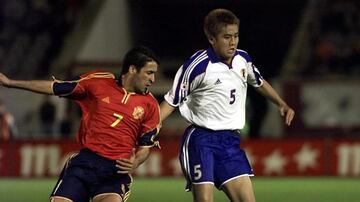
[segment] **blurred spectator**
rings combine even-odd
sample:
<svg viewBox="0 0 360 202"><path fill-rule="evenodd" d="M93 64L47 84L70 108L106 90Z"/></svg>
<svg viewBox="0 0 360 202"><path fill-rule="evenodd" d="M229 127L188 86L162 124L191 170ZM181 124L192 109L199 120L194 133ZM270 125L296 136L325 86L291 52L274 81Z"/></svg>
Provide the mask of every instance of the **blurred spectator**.
<svg viewBox="0 0 360 202"><path fill-rule="evenodd" d="M15 122L13 116L7 111L6 107L0 99L0 140L3 141L7 141L17 136L18 131L15 125Z"/></svg>
<svg viewBox="0 0 360 202"><path fill-rule="evenodd" d="M49 96L47 94L44 98L43 102L40 106L40 111L39 109L40 117L41 131L43 135L44 135L47 137L54 137L55 118L56 116L56 108L54 104L55 103L52 103Z"/></svg>
<svg viewBox="0 0 360 202"><path fill-rule="evenodd" d="M60 132L61 138L68 139L71 137L72 127L72 123L70 119L66 117L65 118L61 120L60 125Z"/></svg>
<svg viewBox="0 0 360 202"><path fill-rule="evenodd" d="M71 135L73 127L73 120L71 118L71 109L68 107L63 118L60 122L60 132L61 138L67 139L71 137Z"/></svg>

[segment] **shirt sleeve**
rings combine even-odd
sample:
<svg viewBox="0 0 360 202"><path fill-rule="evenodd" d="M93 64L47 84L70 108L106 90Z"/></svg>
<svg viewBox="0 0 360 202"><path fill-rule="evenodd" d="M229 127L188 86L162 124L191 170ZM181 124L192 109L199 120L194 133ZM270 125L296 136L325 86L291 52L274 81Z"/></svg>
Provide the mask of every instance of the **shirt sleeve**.
<svg viewBox="0 0 360 202"><path fill-rule="evenodd" d="M74 99L82 97L84 97L86 93L86 89L84 86L84 82L80 82L82 81L81 76L79 76L69 80L55 80L53 87L53 91L55 95L62 97L65 97Z"/></svg>
<svg viewBox="0 0 360 202"><path fill-rule="evenodd" d="M175 76L172 87L165 95L164 98L168 103L174 107L177 107L179 104L185 92L184 92L186 87L185 84L181 85L180 77L181 77L183 70L183 66L181 66L178 70Z"/></svg>
<svg viewBox="0 0 360 202"><path fill-rule="evenodd" d="M142 128L141 135L138 141L138 145L141 146L154 146L159 143L155 139L158 134L160 130L161 123L160 122L160 113L159 106L156 100L154 98L154 101L149 104L149 108L144 121L142 125Z"/></svg>
<svg viewBox="0 0 360 202"><path fill-rule="evenodd" d="M112 73L103 71L94 70L84 74L80 76L74 77L73 79L67 80L60 80L54 79L53 91L55 95L57 95L61 97L66 97L72 99L78 100L83 98L86 97L90 88L96 84L94 79L98 78L101 79L115 79L115 77Z"/></svg>
<svg viewBox="0 0 360 202"><path fill-rule="evenodd" d="M252 62L248 62L247 65L247 71L248 73L247 82L251 85L255 87L260 87L263 83L263 77L262 77L260 72Z"/></svg>
<svg viewBox="0 0 360 202"><path fill-rule="evenodd" d="M191 58L182 65L177 72L175 76L171 90L166 94L165 94L164 98L168 103L174 107L176 107L193 91L200 86L206 72L207 67L209 62L209 59L206 54L200 54L199 56Z"/></svg>

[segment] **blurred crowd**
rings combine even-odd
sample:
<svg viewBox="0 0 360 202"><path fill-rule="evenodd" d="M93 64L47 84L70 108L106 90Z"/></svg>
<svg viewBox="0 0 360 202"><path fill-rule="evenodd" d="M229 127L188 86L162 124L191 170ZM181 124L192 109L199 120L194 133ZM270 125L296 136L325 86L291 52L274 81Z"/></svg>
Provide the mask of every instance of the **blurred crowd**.
<svg viewBox="0 0 360 202"><path fill-rule="evenodd" d="M304 77L321 76L360 76L360 1L352 0L326 0L319 4L317 19L314 19L312 29L310 33L310 58L307 66L302 73Z"/></svg>
<svg viewBox="0 0 360 202"><path fill-rule="evenodd" d="M61 49L64 40L74 24L75 19L85 0L2 0L0 4L0 61L1 71L14 78L18 78L20 74L22 79L48 76L51 63Z"/></svg>

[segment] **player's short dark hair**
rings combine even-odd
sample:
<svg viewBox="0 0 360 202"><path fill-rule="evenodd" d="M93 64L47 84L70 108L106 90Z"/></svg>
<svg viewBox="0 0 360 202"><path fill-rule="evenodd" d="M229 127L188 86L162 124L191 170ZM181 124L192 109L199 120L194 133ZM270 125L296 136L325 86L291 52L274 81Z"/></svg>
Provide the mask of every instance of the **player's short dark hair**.
<svg viewBox="0 0 360 202"><path fill-rule="evenodd" d="M209 12L205 18L204 21L204 27L203 27L205 34L208 38L210 37L214 37L220 32L221 28L227 25L231 25L235 24L239 26L240 25L240 21L234 13L226 9L218 8L220 9L215 9Z"/></svg>
<svg viewBox="0 0 360 202"><path fill-rule="evenodd" d="M153 61L157 63L158 64L160 64L159 61L158 57L155 54L150 48L143 46L138 46L128 51L125 56L123 62L121 75L122 75L126 74L129 70L130 65L134 65L138 71L145 66L147 62L151 62Z"/></svg>

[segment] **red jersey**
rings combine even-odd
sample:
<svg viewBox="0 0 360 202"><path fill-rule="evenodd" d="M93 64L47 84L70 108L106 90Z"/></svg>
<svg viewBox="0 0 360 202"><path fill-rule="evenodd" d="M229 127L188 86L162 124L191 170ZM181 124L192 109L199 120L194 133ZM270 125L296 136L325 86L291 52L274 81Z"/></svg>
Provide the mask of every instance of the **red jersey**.
<svg viewBox="0 0 360 202"><path fill-rule="evenodd" d="M101 72L97 71L81 75L77 80L73 81L55 82L54 87L54 93L58 95L67 97L74 100L81 107L82 113L82 117L80 127L77 136L77 140L85 147L93 151L102 156L113 160L121 158L130 158L133 148L140 146L153 146L151 145L139 145L139 142L145 142L141 139L148 133L152 133L151 142L158 131L160 120L160 115L159 106L157 100L149 93L140 94L127 92L125 89L118 85L114 75L108 72Z"/></svg>

